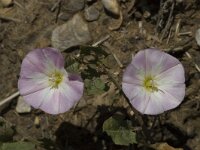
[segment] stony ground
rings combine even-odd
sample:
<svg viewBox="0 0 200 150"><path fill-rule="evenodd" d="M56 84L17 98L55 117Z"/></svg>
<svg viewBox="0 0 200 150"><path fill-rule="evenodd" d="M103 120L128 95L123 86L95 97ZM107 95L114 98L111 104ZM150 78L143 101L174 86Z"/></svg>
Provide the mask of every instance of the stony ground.
<svg viewBox="0 0 200 150"><path fill-rule="evenodd" d="M118 0L119 4L119 13L113 15L109 10L105 10L101 2L97 0L16 0L10 5L0 4L0 101L18 91L17 86L21 62L27 53L34 48L53 47L60 48L66 59L66 67L74 63L76 71L81 72L86 85L86 93L74 109L59 116L52 116L38 110L33 109L29 112L20 114L16 110L16 105L19 97L16 97L9 103L0 106L2 119L17 130L11 136L11 141L27 140L35 143L42 142L42 144L36 144L38 149L70 149L74 150L79 149L105 149L112 150L142 149L153 145L151 144L167 143L175 148L181 148L185 150L200 150L200 94L199 90L200 84L200 48L197 44L195 37L196 30L200 27L200 4L198 0L122 0ZM140 50L149 47L156 47L172 55L177 58L182 62L185 69L186 83L186 95L182 104L174 110L165 113L157 117L147 116L141 116L144 124L149 132L147 139L140 138L142 143L128 147L115 145L107 135L102 132L102 123L111 115L119 112L127 116L127 118L135 116L129 107L120 91L119 87L123 70L130 61L132 56ZM97 41L102 49L108 53L107 57L99 54L98 58L102 60L105 66L100 66L96 64L91 64L97 54L92 52L80 54L80 49L79 45L90 45L97 44ZM88 82L92 80L95 81L100 80L103 84L98 88L92 89ZM137 122L138 132L141 130ZM62 37L57 36L63 33ZM85 30L80 29L85 26Z"/></svg>

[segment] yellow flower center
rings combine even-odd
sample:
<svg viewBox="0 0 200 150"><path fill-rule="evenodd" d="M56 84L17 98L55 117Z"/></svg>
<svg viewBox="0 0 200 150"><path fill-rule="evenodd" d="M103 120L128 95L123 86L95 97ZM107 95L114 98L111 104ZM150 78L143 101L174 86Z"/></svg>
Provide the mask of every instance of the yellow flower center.
<svg viewBox="0 0 200 150"><path fill-rule="evenodd" d="M154 80L153 77L149 76L148 76L146 77L145 78L143 84L143 85L147 91L152 92L158 91L158 89Z"/></svg>
<svg viewBox="0 0 200 150"><path fill-rule="evenodd" d="M56 71L52 73L49 77L49 83L52 89L53 88L58 88L59 84L63 81L63 74L60 72Z"/></svg>

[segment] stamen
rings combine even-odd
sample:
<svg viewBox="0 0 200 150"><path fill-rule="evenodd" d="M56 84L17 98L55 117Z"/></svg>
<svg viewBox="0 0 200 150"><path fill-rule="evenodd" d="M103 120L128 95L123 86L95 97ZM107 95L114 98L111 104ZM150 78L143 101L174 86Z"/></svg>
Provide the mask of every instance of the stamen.
<svg viewBox="0 0 200 150"><path fill-rule="evenodd" d="M56 71L52 73L49 77L49 83L52 89L53 88L58 88L59 84L62 82L63 78L63 74L60 72Z"/></svg>
<svg viewBox="0 0 200 150"><path fill-rule="evenodd" d="M147 77L145 77L143 85L147 91L152 92L158 91L158 89L154 80L153 77L149 76Z"/></svg>

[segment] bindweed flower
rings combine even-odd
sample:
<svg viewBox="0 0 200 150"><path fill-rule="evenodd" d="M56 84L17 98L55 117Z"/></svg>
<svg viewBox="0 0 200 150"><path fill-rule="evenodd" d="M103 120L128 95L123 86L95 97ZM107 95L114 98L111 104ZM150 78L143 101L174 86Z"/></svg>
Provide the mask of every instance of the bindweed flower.
<svg viewBox="0 0 200 150"><path fill-rule="evenodd" d="M146 49L137 53L131 62L126 69L123 75L122 88L125 94L128 98L133 107L143 114L147 114L154 115L162 113L165 111L172 109L178 106L182 101L185 95L185 84L184 69L182 65L179 60L168 54L164 52L154 49Z"/></svg>
<svg viewBox="0 0 200 150"><path fill-rule="evenodd" d="M44 111L50 114L56 114L63 113L69 110L81 97L83 93L83 89L84 85L80 76L68 73L64 68L64 59L61 53L59 53L56 49L50 48L46 48L42 49L36 49L28 53L22 62L20 76L18 83L19 92L24 98L26 102L35 108L39 108Z"/></svg>

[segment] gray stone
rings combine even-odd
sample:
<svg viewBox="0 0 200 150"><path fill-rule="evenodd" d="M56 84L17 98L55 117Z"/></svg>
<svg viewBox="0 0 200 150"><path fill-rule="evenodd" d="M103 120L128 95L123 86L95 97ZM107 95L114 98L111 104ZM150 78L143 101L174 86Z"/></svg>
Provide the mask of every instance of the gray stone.
<svg viewBox="0 0 200 150"><path fill-rule="evenodd" d="M200 45L200 28L196 30L195 37L196 41L199 47Z"/></svg>
<svg viewBox="0 0 200 150"><path fill-rule="evenodd" d="M19 96L18 99L17 103L16 110L18 113L27 113L31 112L31 106L25 102L22 96Z"/></svg>
<svg viewBox="0 0 200 150"><path fill-rule="evenodd" d="M89 30L88 25L84 20L80 14L77 14L73 16L73 18L66 23L57 27L53 30L51 40L52 46L60 50L61 51L63 51L71 47L81 45L86 44L92 40Z"/></svg>
<svg viewBox="0 0 200 150"><path fill-rule="evenodd" d="M94 21L98 19L100 14L99 10L94 6L89 6L91 7L86 8L84 12L85 19L88 21Z"/></svg>

